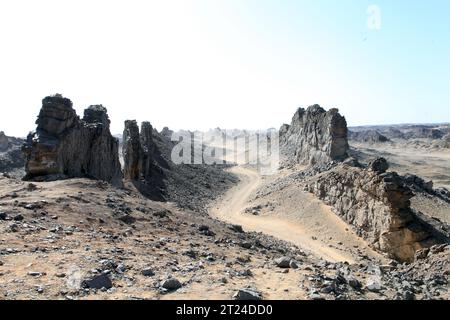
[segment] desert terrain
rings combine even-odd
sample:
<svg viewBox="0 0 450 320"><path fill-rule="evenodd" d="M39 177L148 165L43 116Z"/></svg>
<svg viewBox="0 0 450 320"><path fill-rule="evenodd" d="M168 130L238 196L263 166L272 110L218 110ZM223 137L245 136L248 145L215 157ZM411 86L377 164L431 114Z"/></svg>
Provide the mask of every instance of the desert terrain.
<svg viewBox="0 0 450 320"><path fill-rule="evenodd" d="M448 174L450 158L444 127L415 130L395 128L396 137L387 135L393 128L379 128L377 134L366 128L347 131L345 120L335 108L327 111L316 105L297 111L291 124L280 128L281 166L273 175L262 175L257 165L231 162L211 165L174 164L170 154L175 145L170 137L173 132L166 128L159 132L146 122L139 128L136 121L126 121L123 135L111 136L106 109L101 106L90 106L81 120L72 108L72 102L59 95L44 98L35 133L24 140L3 135L0 156L0 279L0 299L135 300L185 299L252 300L380 300L449 299L449 271L450 178ZM380 142L381 129L386 130L386 141ZM204 143L203 149L221 145ZM244 135L244 131L236 130L235 135Z"/></svg>

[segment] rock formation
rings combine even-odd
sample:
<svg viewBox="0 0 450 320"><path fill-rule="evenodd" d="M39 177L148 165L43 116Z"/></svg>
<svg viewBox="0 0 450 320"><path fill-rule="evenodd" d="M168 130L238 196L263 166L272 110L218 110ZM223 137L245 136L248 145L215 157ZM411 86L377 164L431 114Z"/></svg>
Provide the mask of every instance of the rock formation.
<svg viewBox="0 0 450 320"><path fill-rule="evenodd" d="M405 184L402 177L393 172L387 172L387 161L381 158L370 163L368 168L354 167L347 164L342 164L329 171L320 174L306 182L306 190L313 193L327 204L333 207L334 211L355 229L358 234L367 240L377 249L400 261L412 261L416 251L431 246L439 241L435 236L431 227L417 216L410 208L410 200L414 195Z"/></svg>
<svg viewBox="0 0 450 320"><path fill-rule="evenodd" d="M389 139L378 131L376 130L366 130L362 131L349 131L349 140L358 141L356 142L376 143L382 143L387 142L390 140Z"/></svg>
<svg viewBox="0 0 450 320"><path fill-rule="evenodd" d="M445 133L440 130L436 128L432 128L425 126L417 125L408 130L405 134L406 139L419 139L423 138L428 139L442 139L443 136L444 138Z"/></svg>
<svg viewBox="0 0 450 320"><path fill-rule="evenodd" d="M154 148L153 137L153 128L149 122L143 122L141 125L141 129L140 133L136 120L126 121L123 137L123 145L122 149L124 161L124 175L125 179L134 180L149 180L151 176L153 160L153 152Z"/></svg>
<svg viewBox="0 0 450 320"><path fill-rule="evenodd" d="M5 135L3 131L1 131L0 134L0 152L2 152L6 151L9 147L9 140L7 136Z"/></svg>
<svg viewBox="0 0 450 320"><path fill-rule="evenodd" d="M446 134L442 139L443 141L450 142L450 133L448 134Z"/></svg>
<svg viewBox="0 0 450 320"><path fill-rule="evenodd" d="M280 130L280 151L285 162L313 165L327 163L333 161L344 161L348 156L349 147L347 137L347 124L345 118L339 114L338 109L332 109L326 111L318 105L310 106L307 110L301 108L296 112L292 121L291 125L284 125Z"/></svg>
<svg viewBox="0 0 450 320"><path fill-rule="evenodd" d="M22 139L11 137L6 136L4 132L0 132L0 173L6 173L10 176L21 177L23 176L23 168L25 163L23 155L21 151L21 147L24 142Z"/></svg>
<svg viewBox="0 0 450 320"><path fill-rule="evenodd" d="M58 94L44 98L42 102L42 108L37 120L37 130L29 135L23 149L26 159L26 180L50 180L66 178L85 177L106 181L118 186L122 185L122 174L118 154L118 141L111 135L109 127L110 123L106 109L100 105L92 106L85 110L83 121L78 117L70 100Z"/></svg>

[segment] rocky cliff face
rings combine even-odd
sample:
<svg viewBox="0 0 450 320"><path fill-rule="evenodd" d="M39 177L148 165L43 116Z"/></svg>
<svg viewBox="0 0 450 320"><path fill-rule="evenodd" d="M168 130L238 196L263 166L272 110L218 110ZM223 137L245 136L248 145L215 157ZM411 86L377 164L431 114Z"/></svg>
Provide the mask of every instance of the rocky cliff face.
<svg viewBox="0 0 450 320"><path fill-rule="evenodd" d="M151 178L151 174L153 161L153 152L154 148L153 137L153 128L149 122L143 122L141 126L141 130L140 132L136 121L132 120L133 121L126 121L123 137L123 147L122 149L124 161L124 175L125 179L134 180L148 180Z"/></svg>
<svg viewBox="0 0 450 320"><path fill-rule="evenodd" d="M410 207L410 200L414 194L405 184L402 177L393 172L387 172L387 162L383 159L377 159L369 164L367 168L349 165L350 161L340 165L309 180L306 184L305 189L313 193L319 198L332 207L334 211L355 229L358 234L370 242L377 249L400 261L412 261L416 251L430 246L440 241L430 226L412 211Z"/></svg>
<svg viewBox="0 0 450 320"><path fill-rule="evenodd" d="M9 140L8 138L2 130L0 133L0 152L2 152L6 151L9 147Z"/></svg>
<svg viewBox="0 0 450 320"><path fill-rule="evenodd" d="M284 162L304 164L310 165L327 163L331 161L341 161L347 158L349 147L347 137L348 130L345 118L340 115L337 109L332 109L326 111L318 105L310 106L307 110L301 108L296 112L290 126L284 124L280 131L280 150Z"/></svg>
<svg viewBox="0 0 450 320"><path fill-rule="evenodd" d="M43 98L42 108L38 117L36 132L29 135L23 149L26 159L26 179L37 180L51 180L76 177L88 177L109 182L119 187L122 183L122 174L118 154L118 141L111 135L109 127L110 123L106 109L101 105L92 106L85 110L82 121L77 115L70 100L59 95Z"/></svg>

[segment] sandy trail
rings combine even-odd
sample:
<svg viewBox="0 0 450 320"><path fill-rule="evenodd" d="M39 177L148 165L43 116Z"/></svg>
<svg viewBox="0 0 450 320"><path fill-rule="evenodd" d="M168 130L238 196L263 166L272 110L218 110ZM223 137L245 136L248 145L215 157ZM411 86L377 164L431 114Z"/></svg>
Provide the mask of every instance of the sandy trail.
<svg viewBox="0 0 450 320"><path fill-rule="evenodd" d="M262 232L282 240L290 242L306 250L319 257L332 262L346 261L350 263L355 263L355 259L351 254L329 247L322 242L314 241L310 232L298 222L281 217L273 216L256 216L243 214L246 208L250 197L263 183L261 176L253 170L241 166L237 166L229 170L240 177L242 182L232 189L215 205L210 210L210 215L218 219L229 223L238 224L248 231Z"/></svg>

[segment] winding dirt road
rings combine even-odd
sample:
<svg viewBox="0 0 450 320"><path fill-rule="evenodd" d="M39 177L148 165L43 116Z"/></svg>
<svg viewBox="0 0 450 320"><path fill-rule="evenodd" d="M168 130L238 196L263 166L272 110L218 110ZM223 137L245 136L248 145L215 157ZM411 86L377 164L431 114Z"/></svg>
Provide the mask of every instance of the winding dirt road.
<svg viewBox="0 0 450 320"><path fill-rule="evenodd" d="M346 261L350 263L355 263L354 256L350 253L332 248L321 242L312 240L312 234L305 229L300 223L280 217L267 215L263 216L256 216L243 213L248 206L248 202L251 196L262 184L262 178L256 171L240 166L235 166L230 171L238 176L242 180L239 184L233 188L217 203L210 209L210 215L224 222L241 225L247 231L262 232L273 237L290 242L306 250L319 257L332 262Z"/></svg>

